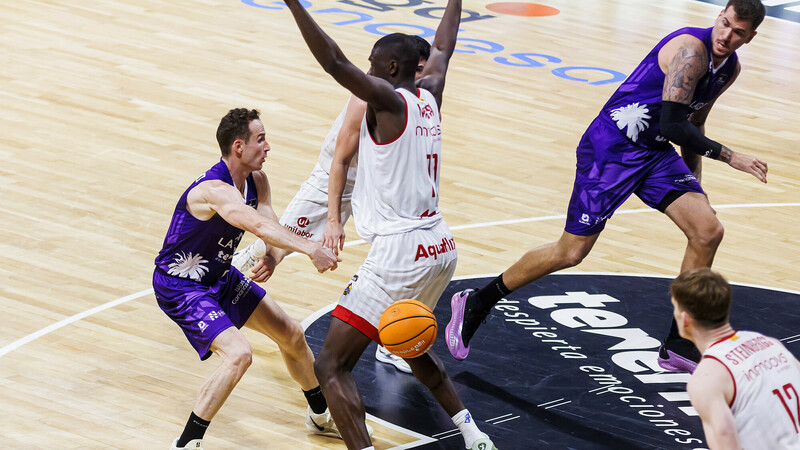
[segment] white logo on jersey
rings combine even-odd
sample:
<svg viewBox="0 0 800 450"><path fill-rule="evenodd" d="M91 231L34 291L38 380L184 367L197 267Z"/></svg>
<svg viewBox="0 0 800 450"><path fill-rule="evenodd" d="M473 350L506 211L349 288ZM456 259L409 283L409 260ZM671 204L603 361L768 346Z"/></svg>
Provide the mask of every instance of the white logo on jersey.
<svg viewBox="0 0 800 450"><path fill-rule="evenodd" d="M639 133L650 127L646 119L651 119L647 105L641 105L637 102L616 109L611 111L611 119L615 121L617 126L621 130L627 128L626 133L628 138L635 142L638 140Z"/></svg>
<svg viewBox="0 0 800 450"><path fill-rule="evenodd" d="M184 278L188 278L199 282L201 278L210 270L203 264L209 262L203 258L202 255L194 255L190 252L187 256L184 252L176 253L174 262L170 263L168 274Z"/></svg>

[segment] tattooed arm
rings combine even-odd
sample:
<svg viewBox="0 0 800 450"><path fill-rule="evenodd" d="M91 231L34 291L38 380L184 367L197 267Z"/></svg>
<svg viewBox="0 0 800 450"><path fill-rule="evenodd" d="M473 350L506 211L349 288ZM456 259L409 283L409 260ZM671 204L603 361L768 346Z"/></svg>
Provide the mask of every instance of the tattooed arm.
<svg viewBox="0 0 800 450"><path fill-rule="evenodd" d="M659 65L665 73L665 78L662 95L662 109L660 121L662 136L680 146L688 166L699 180L701 169L700 159L696 157L687 157L689 152L684 152L684 148L700 155L724 161L737 170L751 174L766 184L767 165L755 157L735 152L719 143L704 136L704 123L713 102L697 112L689 119L690 104L699 81L708 71L708 53L703 43L692 35L679 35L663 46L659 53ZM740 69L737 65L737 76Z"/></svg>
<svg viewBox="0 0 800 450"><path fill-rule="evenodd" d="M698 82L708 70L708 54L704 44L698 39L690 35L679 35L669 42L659 51L659 64L665 73L665 79L662 97L662 101L669 101L689 105L693 96Z"/></svg>

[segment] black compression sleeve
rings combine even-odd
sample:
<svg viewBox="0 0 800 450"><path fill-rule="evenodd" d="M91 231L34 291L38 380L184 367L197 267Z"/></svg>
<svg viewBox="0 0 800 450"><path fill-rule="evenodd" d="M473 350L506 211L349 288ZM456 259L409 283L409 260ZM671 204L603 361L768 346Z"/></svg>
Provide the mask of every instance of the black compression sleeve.
<svg viewBox="0 0 800 450"><path fill-rule="evenodd" d="M714 159L718 159L722 149L722 145L708 138L701 133L699 129L688 121L687 117L689 110L689 106L684 104L668 101L663 101L660 123L661 127L661 136L678 145L687 147L699 154Z"/></svg>

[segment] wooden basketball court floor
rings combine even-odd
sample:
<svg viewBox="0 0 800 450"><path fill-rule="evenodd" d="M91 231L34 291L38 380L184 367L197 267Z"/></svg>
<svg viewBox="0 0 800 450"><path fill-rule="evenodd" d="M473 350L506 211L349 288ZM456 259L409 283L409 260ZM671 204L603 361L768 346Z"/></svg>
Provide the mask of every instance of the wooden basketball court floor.
<svg viewBox="0 0 800 450"><path fill-rule="evenodd" d="M217 366L214 360L201 364L176 326L158 308L150 290L153 259L159 249L176 200L190 182L219 159L214 135L219 118L231 107L260 108L272 148L265 166L271 180L275 208L279 215L313 167L322 140L349 95L314 62L288 12L277 3L227 0L153 2L19 0L0 4L0 157L0 256L0 424L0 449L167 448L182 428L203 379ZM495 17L462 22L460 52L452 59L443 109L444 154L440 206L460 249L457 276L502 272L528 248L553 241L560 235L574 175L574 149L581 135L618 83L596 84L614 71L627 74L661 37L682 26L711 26L721 7L689 0L541 0L561 14L532 18L490 12L485 1L463 3L469 14ZM799 291L800 141L799 24L767 17L754 41L739 51L744 73L716 105L707 124L707 133L735 150L760 156L769 163L768 185L715 161L705 161L703 184L727 231L714 266L732 281ZM343 448L340 441L305 435L303 397L286 372L275 345L250 332L255 362L212 424L204 442L207 449L254 448ZM665 218L632 197L609 224L591 255L573 271L675 275L685 247L683 234ZM435 26L444 1L313 1L313 14L355 63L366 69L368 51L380 32L421 33ZM338 271L319 275L304 256L286 259L265 287L295 319L301 320L334 301L366 255L367 246L357 243L346 248ZM401 446L409 437L375 422L377 449ZM522 67L518 53L534 53L540 67ZM349 223L349 240L359 239Z"/></svg>

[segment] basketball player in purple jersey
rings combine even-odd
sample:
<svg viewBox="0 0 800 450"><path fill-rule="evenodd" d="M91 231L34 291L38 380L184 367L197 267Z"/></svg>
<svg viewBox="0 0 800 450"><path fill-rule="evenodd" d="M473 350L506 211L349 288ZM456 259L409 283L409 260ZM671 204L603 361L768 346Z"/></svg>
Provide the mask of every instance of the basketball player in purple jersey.
<svg viewBox="0 0 800 450"><path fill-rule="evenodd" d="M222 154L221 160L193 183L179 199L161 250L155 261L153 284L158 305L181 329L203 361L216 352L222 363L205 381L183 433L172 445L172 450L200 449L205 430L251 363L253 350L239 328L246 326L267 336L277 343L292 378L304 389L309 404L306 426L318 434L339 436L313 371L314 357L306 342L302 327L279 307L262 288L248 279L229 262L245 230L253 233L268 244L307 254L319 272L336 269L339 259L331 250L293 234L280 225L272 208L269 181L261 169L270 148L257 110L232 109L222 119L217 130L217 138Z"/></svg>
<svg viewBox="0 0 800 450"><path fill-rule="evenodd" d="M700 155L719 160L766 183L767 164L757 158L736 152L704 136L704 123L716 99L733 83L741 70L735 50L752 40L766 12L760 0L730 0L711 28L682 28L663 38L611 97L583 136L577 149L577 170L564 233L558 241L529 251L505 272L480 290L458 292L451 300L451 319L446 328L445 338L453 357L461 361L468 356L470 341L480 324L503 296L550 273L579 264L589 253L611 215L633 193L648 205L666 214L687 235L688 243L680 271L710 266L723 236L723 229L700 185ZM674 320L670 334L659 350L659 365L667 370L691 372L700 358L692 343L680 338ZM670 141L681 146L683 160L672 148Z"/></svg>
<svg viewBox="0 0 800 450"><path fill-rule="evenodd" d="M699 268L682 272L670 286L674 315L681 335L695 343L704 356L686 386L691 402L701 419L709 449L800 449L800 403L797 398L800 387L800 363L778 340L755 332L734 330L729 321L729 311L731 303L731 287L723 277L707 268Z"/></svg>
<svg viewBox="0 0 800 450"><path fill-rule="evenodd" d="M436 303L452 277L457 258L452 236L438 209L438 179L441 150L441 129L439 113L448 65L455 47L461 12L461 0L449 0L436 33L429 58L418 82L414 82L417 59L412 36L395 33L380 38L371 49L369 75L364 73L348 60L333 40L321 30L298 0L285 0L309 48L322 67L338 82L368 104L360 130L358 153L358 174L353 193L353 217L359 234L371 244L370 252L333 311L329 331L315 364L315 369L343 439L349 449L373 449L364 423L365 409L351 371L372 340L381 343L377 328L380 316L393 301L414 298L430 306ZM489 437L481 432L460 399L438 356L431 350L421 356L407 360L415 377L428 388L462 433L466 449L495 450ZM349 164L331 163L329 206L340 205L332 186L343 186ZM417 252L418 247L426 244L443 249L433 257L421 257Z"/></svg>

